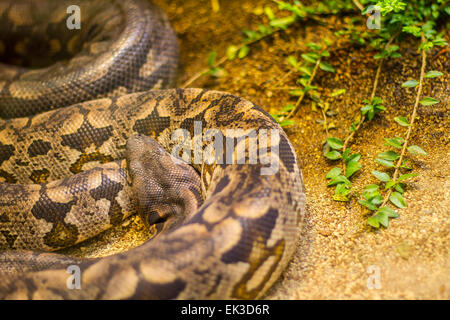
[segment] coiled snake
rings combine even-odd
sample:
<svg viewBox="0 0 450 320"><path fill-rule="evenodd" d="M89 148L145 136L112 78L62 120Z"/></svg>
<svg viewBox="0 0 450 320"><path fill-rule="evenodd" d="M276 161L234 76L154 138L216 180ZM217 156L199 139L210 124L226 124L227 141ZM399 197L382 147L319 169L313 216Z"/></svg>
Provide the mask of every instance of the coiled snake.
<svg viewBox="0 0 450 320"><path fill-rule="evenodd" d="M0 253L0 297L5 299L125 299L260 298L279 277L293 253L304 211L304 187L295 152L282 129L265 111L248 101L227 93L197 89L161 89L173 84L178 52L175 36L161 10L148 1L78 1L82 17L81 30L69 30L66 25L68 2L28 1L0 2L0 30L7 30L0 36L0 59L9 63L0 66L0 161ZM135 211L159 234L141 246L120 254L94 259L75 258L49 252L78 243L118 224ZM67 268L74 265L81 269L81 288L69 289ZM61 61L48 67L48 59ZM25 54L31 50L37 54L30 57Z"/></svg>

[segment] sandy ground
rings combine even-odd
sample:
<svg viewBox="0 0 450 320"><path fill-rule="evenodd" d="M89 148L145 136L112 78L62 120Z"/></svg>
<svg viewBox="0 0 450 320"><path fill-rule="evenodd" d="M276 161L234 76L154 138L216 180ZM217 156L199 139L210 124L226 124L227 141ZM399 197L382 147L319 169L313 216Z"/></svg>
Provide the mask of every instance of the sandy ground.
<svg viewBox="0 0 450 320"><path fill-rule="evenodd" d="M424 95L441 99L441 104L419 108L417 125L411 142L419 145L429 154L425 157L412 159L413 170L420 175L410 182L406 192L407 208L399 210L400 217L391 221L390 228L374 231L365 224L368 212L357 203L358 197L347 203L335 202L331 199L333 189L327 188L324 174L334 166L323 157L321 147L326 135L318 121L320 114L311 110L311 100L305 99L295 119L296 124L285 129L297 151L304 176L307 193L307 222L302 227L298 250L282 278L267 295L267 299L450 299L450 254L448 117L449 53L433 50L429 58L427 70L438 70L445 73L445 77L425 81ZM227 62L224 67L228 74L225 78L216 79L206 76L195 82L192 86L227 91L257 103L268 111L274 111L286 104L295 102L286 91L274 90L274 86L293 86L295 78L290 75L277 84L289 69L286 56L305 52L307 42L317 42L325 36L335 40L328 60L336 69L335 74L319 72L316 83L323 98L328 101L336 115L332 120L336 125L333 135L343 137L363 99L369 97L377 65L372 58L374 52L365 47L358 47L334 36L333 32L341 29L345 17L324 17L324 24L307 21L253 45L250 54L244 59ZM156 3L166 11L177 33L181 48L181 61L179 85L207 66L208 53L214 48L221 57L228 45L240 43L243 28L254 29L260 23L267 22L263 16L255 14L265 5L273 2L259 0L221 1L220 12L214 13L211 9L209 0L175 1L156 0ZM402 134L404 130L393 121L394 117L409 114L414 102L414 92L400 87L405 80L419 77L420 57L416 52L417 42L408 38L401 46L402 58L388 62L383 68L377 95L383 98L388 109L382 116L365 125L354 141L353 150L362 154L363 170L352 179L357 190L367 184L376 182L370 171L383 169L374 161L377 153L385 151L384 138ZM106 255L140 244L148 238L138 218L134 218L121 227L70 252L90 256ZM346 94L337 98L330 97L330 92L345 87ZM101 247L88 245L99 241L103 243Z"/></svg>

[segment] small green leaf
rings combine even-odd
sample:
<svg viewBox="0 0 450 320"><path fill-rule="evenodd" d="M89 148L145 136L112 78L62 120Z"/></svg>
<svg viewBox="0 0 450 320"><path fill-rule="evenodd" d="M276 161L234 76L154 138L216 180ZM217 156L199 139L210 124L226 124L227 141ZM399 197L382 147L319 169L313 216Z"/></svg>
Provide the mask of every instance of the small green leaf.
<svg viewBox="0 0 450 320"><path fill-rule="evenodd" d="M344 202L349 201L348 197L347 196L350 192L349 188L348 190L346 184L342 183L340 183L336 185L335 193L333 196L333 200L337 201L341 201Z"/></svg>
<svg viewBox="0 0 450 320"><path fill-rule="evenodd" d="M361 159L361 155L358 153L354 154L353 154L345 158L344 162L348 163L349 162L354 161L356 162L360 160Z"/></svg>
<svg viewBox="0 0 450 320"><path fill-rule="evenodd" d="M326 174L326 177L327 179L331 179L336 177L340 175L342 171L340 168L336 167L332 169Z"/></svg>
<svg viewBox="0 0 450 320"><path fill-rule="evenodd" d="M402 194L403 194L405 190L404 189L404 184L402 183L397 183L394 188L397 191Z"/></svg>
<svg viewBox="0 0 450 320"><path fill-rule="evenodd" d="M341 95L346 93L346 89L338 89L334 91L333 92L331 95L331 97L333 97Z"/></svg>
<svg viewBox="0 0 450 320"><path fill-rule="evenodd" d="M347 189L347 185L345 183L341 183L336 185L335 194L343 195L345 196L349 194L351 190Z"/></svg>
<svg viewBox="0 0 450 320"><path fill-rule="evenodd" d="M325 157L331 160L336 160L341 158L341 153L335 150L334 150L332 151L331 151L325 154Z"/></svg>
<svg viewBox="0 0 450 320"><path fill-rule="evenodd" d="M365 104L367 105L363 105L365 106L361 108L361 111L364 116L367 112L368 112L372 110L373 110L373 105L369 104Z"/></svg>
<svg viewBox="0 0 450 320"><path fill-rule="evenodd" d="M374 105L378 105L384 102L382 100L380 97L376 96L372 99L371 103Z"/></svg>
<svg viewBox="0 0 450 320"><path fill-rule="evenodd" d="M249 40L256 40L258 37L258 33L252 30L244 29L242 30L245 35L246 35Z"/></svg>
<svg viewBox="0 0 450 320"><path fill-rule="evenodd" d="M379 212L385 213L388 217L393 218L397 218L399 216L396 211L390 208L390 207L385 206L380 208L379 207Z"/></svg>
<svg viewBox="0 0 450 320"><path fill-rule="evenodd" d="M389 224L389 218L394 218L398 217L398 215L395 211L390 208L385 206L386 207L383 207L379 208L375 215L372 216L367 219L367 223L372 226L379 229L380 225L381 225L387 228Z"/></svg>
<svg viewBox="0 0 450 320"><path fill-rule="evenodd" d="M425 78L433 78L438 77L443 75L443 73L442 72L433 70L434 71L429 71L425 76Z"/></svg>
<svg viewBox="0 0 450 320"><path fill-rule="evenodd" d="M336 195L332 195L334 196L332 197L334 201L347 202L349 201L349 198L347 196L339 194L334 194Z"/></svg>
<svg viewBox="0 0 450 320"><path fill-rule="evenodd" d="M215 50L212 50L209 55L208 58L208 64L210 68L212 68L215 62L217 54Z"/></svg>
<svg viewBox="0 0 450 320"><path fill-rule="evenodd" d="M404 139L399 137L395 137L397 138L393 138L385 139L386 143L384 144L389 145L398 149L401 149L404 142Z"/></svg>
<svg viewBox="0 0 450 320"><path fill-rule="evenodd" d="M328 50L324 50L319 54L323 57L329 57L330 56L330 52Z"/></svg>
<svg viewBox="0 0 450 320"><path fill-rule="evenodd" d="M270 20L271 20L275 19L275 15L271 7L267 6L264 7L264 12L268 18Z"/></svg>
<svg viewBox="0 0 450 320"><path fill-rule="evenodd" d="M242 59L247 56L250 50L251 49L247 46L244 46L240 48L238 54L238 58L241 59Z"/></svg>
<svg viewBox="0 0 450 320"><path fill-rule="evenodd" d="M293 67L297 68L298 64L298 62L294 56L289 56L287 60L288 60L288 61Z"/></svg>
<svg viewBox="0 0 450 320"><path fill-rule="evenodd" d="M376 217L379 223L386 228L389 226L389 220L388 215L384 212L382 212L379 210L376 215Z"/></svg>
<svg viewBox="0 0 450 320"><path fill-rule="evenodd" d="M407 173L409 174L404 174L398 177L397 181L400 181L398 182L409 179L410 178L418 176L418 174L414 173Z"/></svg>
<svg viewBox="0 0 450 320"><path fill-rule="evenodd" d="M385 57L384 56L382 53L377 53L379 54L375 54L374 57L375 60Z"/></svg>
<svg viewBox="0 0 450 320"><path fill-rule="evenodd" d="M363 193L363 197L369 202L375 205L377 205L381 203L382 202L382 198L380 193L379 193L378 189L375 190L365 189Z"/></svg>
<svg viewBox="0 0 450 320"><path fill-rule="evenodd" d="M312 53L304 53L306 54L302 54L301 56L305 61L313 63L316 63L318 58L320 57L316 54Z"/></svg>
<svg viewBox="0 0 450 320"><path fill-rule="evenodd" d="M305 85L304 90L306 92L310 91L311 90L315 90L319 88L317 86L309 85Z"/></svg>
<svg viewBox="0 0 450 320"><path fill-rule="evenodd" d="M343 161L346 162L348 161L348 158L351 152L351 148L349 148L345 150L342 155Z"/></svg>
<svg viewBox="0 0 450 320"><path fill-rule="evenodd" d="M421 33L421 28L417 26L413 25L411 26L407 26L403 27L402 31L412 34L417 37L420 37Z"/></svg>
<svg viewBox="0 0 450 320"><path fill-rule="evenodd" d="M369 225L373 227L378 229L380 226L380 224L378 220L375 216L372 216L370 217L366 220Z"/></svg>
<svg viewBox="0 0 450 320"><path fill-rule="evenodd" d="M227 58L230 60L233 60L236 56L237 55L237 51L238 51L236 46L233 45L229 45L226 51Z"/></svg>
<svg viewBox="0 0 450 320"><path fill-rule="evenodd" d="M408 150L411 154L420 155L427 155L427 153L422 149L418 146L416 145L412 145L407 148Z"/></svg>
<svg viewBox="0 0 450 320"><path fill-rule="evenodd" d="M321 69L328 72L333 72L334 74L335 70L329 63L322 61L324 62L321 62L319 66L320 68Z"/></svg>
<svg viewBox="0 0 450 320"><path fill-rule="evenodd" d="M280 113L285 113L291 111L294 107L294 105L292 104L288 104L283 107L282 108L280 111Z"/></svg>
<svg viewBox="0 0 450 320"><path fill-rule="evenodd" d="M328 146L329 145L332 149L342 149L343 145L343 143L341 139L333 137L331 137L327 139Z"/></svg>
<svg viewBox="0 0 450 320"><path fill-rule="evenodd" d="M376 171L372 171L371 173L378 179L381 181L386 182L388 182L390 179L389 175L387 173Z"/></svg>
<svg viewBox="0 0 450 320"><path fill-rule="evenodd" d="M300 83L302 86L307 87L308 85L308 81L309 83L310 76L306 75L302 76L301 78L297 79L297 83Z"/></svg>
<svg viewBox="0 0 450 320"><path fill-rule="evenodd" d="M401 156L394 151L388 151L378 154L378 157L382 159L387 160L393 161L398 159Z"/></svg>
<svg viewBox="0 0 450 320"><path fill-rule="evenodd" d="M344 183L345 185L350 186L351 184L351 182L344 176L340 175L340 176L335 177L326 185L330 186L335 185L340 183Z"/></svg>
<svg viewBox="0 0 450 320"><path fill-rule="evenodd" d="M296 18L295 15L291 15L291 16L284 17L282 18L274 19L270 21L270 26L277 28L286 29L290 24L294 23Z"/></svg>
<svg viewBox="0 0 450 320"><path fill-rule="evenodd" d="M383 201L383 200L380 194L375 195L374 197L370 199L370 203L375 204L373 205L378 205L382 203Z"/></svg>
<svg viewBox="0 0 450 320"><path fill-rule="evenodd" d="M407 127L410 125L406 117L395 117L394 119L399 125Z"/></svg>
<svg viewBox="0 0 450 320"><path fill-rule="evenodd" d="M305 91L302 89L294 89L296 90L291 90L290 89L289 94L295 96L299 96L303 95Z"/></svg>
<svg viewBox="0 0 450 320"><path fill-rule="evenodd" d="M365 192L373 192L378 190L379 188L379 186L375 184L371 184L369 185L368 185L364 188Z"/></svg>
<svg viewBox="0 0 450 320"><path fill-rule="evenodd" d="M385 111L386 109L387 108L381 105L375 105L374 107L374 111L377 113L382 112L380 111Z"/></svg>
<svg viewBox="0 0 450 320"><path fill-rule="evenodd" d="M392 45L386 50L391 53L399 50L399 46L397 45Z"/></svg>
<svg viewBox="0 0 450 320"><path fill-rule="evenodd" d="M390 196L389 198L392 203L399 208L404 208L406 207L406 203L404 197L398 192L393 192Z"/></svg>
<svg viewBox="0 0 450 320"><path fill-rule="evenodd" d="M312 49L312 50L317 51L321 49L321 46L315 43L311 42L307 43L307 46Z"/></svg>
<svg viewBox="0 0 450 320"><path fill-rule="evenodd" d="M298 67L298 70L305 74L309 76L313 75L312 74L311 68L304 66L300 66L302 67Z"/></svg>
<svg viewBox="0 0 450 320"><path fill-rule="evenodd" d="M361 164L355 161L351 161L347 163L347 165L345 175L348 178L354 174L356 172L361 169Z"/></svg>
<svg viewBox="0 0 450 320"><path fill-rule="evenodd" d="M440 102L439 100L429 97L427 97L423 99L420 102L420 104L424 106L428 106L436 104Z"/></svg>
<svg viewBox="0 0 450 320"><path fill-rule="evenodd" d="M382 165L390 168L394 167L394 163L391 161L378 158L375 160Z"/></svg>
<svg viewBox="0 0 450 320"><path fill-rule="evenodd" d="M390 181L387 182L385 186L385 190L386 190L393 187L397 184L395 181L390 180Z"/></svg>
<svg viewBox="0 0 450 320"><path fill-rule="evenodd" d="M280 122L279 123L281 127L285 127L287 126L294 125L296 122L293 120L287 119L289 120L284 120Z"/></svg>
<svg viewBox="0 0 450 320"><path fill-rule="evenodd" d="M365 200L358 200L358 203L364 206L373 211L377 210L377 206Z"/></svg>
<svg viewBox="0 0 450 320"><path fill-rule="evenodd" d="M418 85L418 82L415 80L409 80L407 81L402 84L402 87L409 88L414 87Z"/></svg>
<svg viewBox="0 0 450 320"><path fill-rule="evenodd" d="M217 78L225 76L227 74L225 70L223 68L217 67L211 67L208 73L212 76Z"/></svg>

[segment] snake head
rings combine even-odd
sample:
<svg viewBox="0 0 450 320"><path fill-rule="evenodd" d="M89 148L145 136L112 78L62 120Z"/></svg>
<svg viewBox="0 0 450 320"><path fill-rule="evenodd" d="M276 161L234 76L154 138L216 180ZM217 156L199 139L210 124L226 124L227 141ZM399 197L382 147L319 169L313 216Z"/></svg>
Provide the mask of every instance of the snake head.
<svg viewBox="0 0 450 320"><path fill-rule="evenodd" d="M194 169L183 161L166 152L163 148L157 141L150 137L142 135L136 135L131 137L127 140L126 153L128 172L131 178L132 188L137 198L138 206L138 212L148 228L155 224L158 233L164 230L170 229L178 225L189 215L195 212L201 204L201 186L200 177Z"/></svg>

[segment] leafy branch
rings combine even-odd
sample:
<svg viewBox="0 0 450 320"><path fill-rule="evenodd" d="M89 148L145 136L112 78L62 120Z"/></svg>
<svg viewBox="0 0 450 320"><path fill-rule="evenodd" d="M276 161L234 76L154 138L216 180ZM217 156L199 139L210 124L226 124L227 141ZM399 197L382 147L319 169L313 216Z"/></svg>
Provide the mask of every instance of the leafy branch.
<svg viewBox="0 0 450 320"><path fill-rule="evenodd" d="M395 33L386 44L382 52L388 52L380 56L378 65L370 98L363 101L365 104L360 110L350 128L350 132L343 143L341 139L334 137L328 137L325 148L332 149L323 155L330 160L337 160L342 159L342 169L336 167L332 169L327 173L326 178L331 180L327 186L336 186L333 198L336 201L349 201L348 195L350 194L352 185L349 178L363 167L359 162L361 158L361 154L357 153L352 154L351 150L348 146L350 142L366 120L372 120L375 114L385 110L380 98L375 96L377 89L384 59L391 57L399 49L390 46L399 33Z"/></svg>
<svg viewBox="0 0 450 320"><path fill-rule="evenodd" d="M425 74L427 51L436 46L448 46L442 35L435 30L436 20L443 12L448 15L450 11L444 7L445 0L437 0L431 3L421 0L416 0L407 7L404 2L396 0L384 0L380 1L370 0L364 3L375 3L387 21L379 34L379 38L371 42L376 44L390 37L383 49L373 57L380 60L378 66L370 99L363 100L365 104L352 124L349 135L343 141L338 138L328 136L327 145L331 150L324 155L331 160L337 160L342 159L342 168L336 167L327 172L326 178L330 180L328 186L336 186L333 198L337 201L349 201L347 196L350 192L351 184L349 178L362 167L358 162L361 157L361 154L351 154L349 144L364 122L372 120L375 115L385 109L380 98L375 96L382 67L383 61L388 58L396 58L401 57L398 45L392 45L393 40L401 33L408 33L421 38L419 49L422 53L422 63L419 81L409 80L402 84L402 87L409 88L418 87L415 103L409 120L405 117L396 117L395 121L400 125L408 128L404 138L400 137L386 138L386 145L401 150L400 154L393 150L389 150L379 153L376 162L388 168L394 168L393 178L387 173L374 170L372 174L384 184L384 197L380 191L380 186L376 184L367 185L364 189L362 197L358 202L373 212L366 222L371 226L377 228L381 226L388 227L389 219L398 217L398 213L387 205L389 201L397 208L406 208L406 202L403 196L406 186L404 182L418 174L412 172L402 173L402 170L413 170L407 164L407 151L413 155L427 155L418 145L408 145L419 105L427 106L439 103L437 99L430 97L426 97L421 100L424 79L438 77L443 74L435 69ZM354 0L359 9L363 8L359 1ZM364 14L367 10L362 10Z"/></svg>
<svg viewBox="0 0 450 320"><path fill-rule="evenodd" d="M421 100L424 78L433 78L441 76L441 72L433 70L425 74L426 68L427 50L424 44L428 41L422 32L421 35L421 54L422 58L420 76L419 81L413 80L409 80L403 83L401 87L408 88L412 88L418 86L415 101L409 123L406 117L396 117L395 121L400 125L408 128L405 139L399 137L386 139L387 145L401 150L400 154L392 150L384 152L378 155L377 162L389 168L395 168L392 178L386 173L373 170L372 174L380 180L385 182L385 189L387 191L382 200L379 207L373 202L373 198L366 196L366 200L360 200L360 203L376 212L367 219L367 223L373 227L378 228L382 225L388 227L388 218L393 218L398 217L398 213L386 205L389 201L397 207L402 208L406 207L406 202L403 196L405 186L403 182L418 175L414 173L401 174L401 169L412 170L405 164L406 151L414 155L426 155L426 152L416 145L409 145L409 141L413 130L419 104L427 106L439 103L439 100L430 97L426 97ZM378 196L376 203L380 202Z"/></svg>

